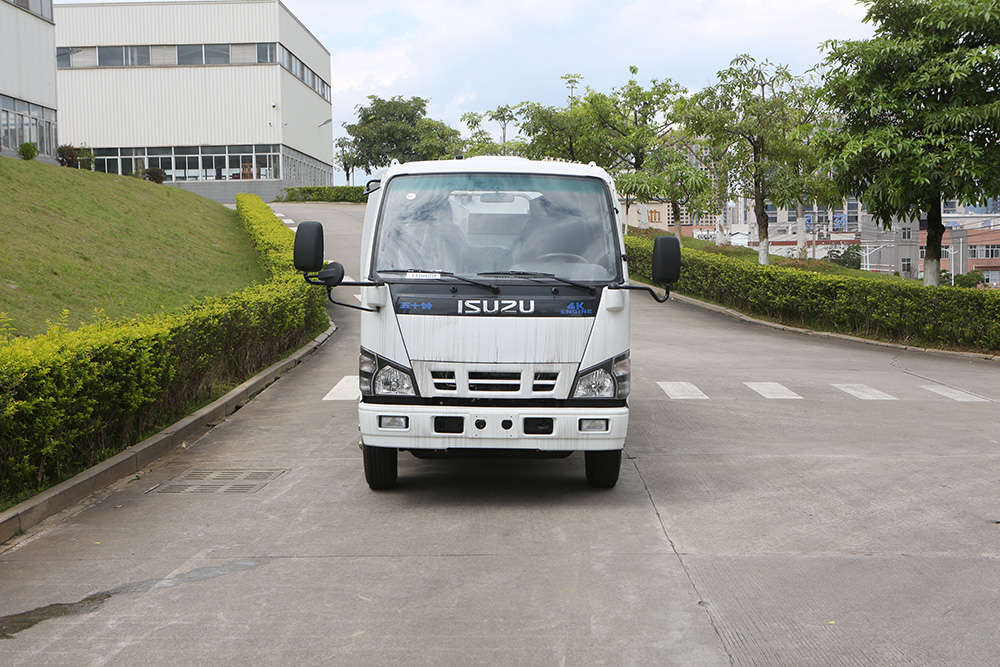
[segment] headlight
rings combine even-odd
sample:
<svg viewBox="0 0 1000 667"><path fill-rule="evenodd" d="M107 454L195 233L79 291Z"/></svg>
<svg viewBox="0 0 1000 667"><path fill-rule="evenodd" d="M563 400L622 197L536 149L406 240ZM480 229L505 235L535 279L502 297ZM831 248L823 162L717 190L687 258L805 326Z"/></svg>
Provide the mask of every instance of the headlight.
<svg viewBox="0 0 1000 667"><path fill-rule="evenodd" d="M415 395L414 386L411 377L406 373L392 366L384 366L375 374L374 389L375 395Z"/></svg>
<svg viewBox="0 0 1000 667"><path fill-rule="evenodd" d="M417 395L416 384L412 373L406 368L396 364L367 350L362 349L359 361L359 385L361 392L364 396L380 395L395 396Z"/></svg>
<svg viewBox="0 0 1000 667"><path fill-rule="evenodd" d="M615 396L615 383L610 374L604 368L600 368L581 376L577 381L574 398L611 398Z"/></svg>
<svg viewBox="0 0 1000 667"><path fill-rule="evenodd" d="M573 398L613 398L623 400L627 398L630 390L630 367L629 352L606 361L596 367L592 367L582 372L577 379L573 393Z"/></svg>

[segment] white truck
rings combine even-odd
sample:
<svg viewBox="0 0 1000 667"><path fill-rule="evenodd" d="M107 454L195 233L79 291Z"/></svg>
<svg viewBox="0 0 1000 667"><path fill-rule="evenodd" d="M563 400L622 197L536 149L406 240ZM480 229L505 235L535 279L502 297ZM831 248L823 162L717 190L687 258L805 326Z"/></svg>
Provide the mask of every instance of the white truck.
<svg viewBox="0 0 1000 667"><path fill-rule="evenodd" d="M379 180L369 182L361 252L361 280L344 283L344 266L324 261L322 225L313 221L300 222L295 239L295 264L309 282L327 287L331 302L361 309L360 391L359 418L366 481L372 489L387 489L397 484L397 454L402 449L420 457L448 457L474 451L508 455L563 456L584 451L586 479L595 487L613 487L618 479L629 414L629 290L644 289L661 301L649 287L629 284L618 199L611 176L594 165L504 157L479 157L392 165ZM655 282L668 285L680 276L680 250L676 237L662 236L655 240L651 274ZM361 305L333 301L331 290L340 284L360 287Z"/></svg>

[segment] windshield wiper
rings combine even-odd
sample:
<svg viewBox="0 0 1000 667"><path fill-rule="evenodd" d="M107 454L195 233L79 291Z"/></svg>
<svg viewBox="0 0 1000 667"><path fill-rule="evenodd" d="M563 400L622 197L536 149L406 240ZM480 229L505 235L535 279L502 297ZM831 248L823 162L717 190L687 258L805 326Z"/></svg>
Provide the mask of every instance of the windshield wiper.
<svg viewBox="0 0 1000 667"><path fill-rule="evenodd" d="M531 278L546 278L555 280L564 284L587 290L592 295L596 293L596 286L581 283L564 278L552 273L537 272L531 271L518 271L512 270L510 271L497 271L476 273L477 276L509 276Z"/></svg>
<svg viewBox="0 0 1000 667"><path fill-rule="evenodd" d="M432 274L454 278L460 281L492 291L495 294L500 292L499 287L493 284L479 281L458 275L449 271L411 268L409 269L398 269L376 270L377 273L393 273L398 274L415 273Z"/></svg>

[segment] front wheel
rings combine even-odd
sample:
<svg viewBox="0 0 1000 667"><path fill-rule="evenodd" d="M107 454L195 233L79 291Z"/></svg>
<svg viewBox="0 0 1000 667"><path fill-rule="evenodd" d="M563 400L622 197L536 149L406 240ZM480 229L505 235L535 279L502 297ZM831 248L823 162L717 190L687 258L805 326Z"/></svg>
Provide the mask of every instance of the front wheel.
<svg viewBox="0 0 1000 667"><path fill-rule="evenodd" d="M585 469L587 481L593 486L601 488L611 488L615 486L618 480L620 472L622 450L611 450L607 451L585 451Z"/></svg>
<svg viewBox="0 0 1000 667"><path fill-rule="evenodd" d="M364 467L366 481L372 490L383 490L393 488L397 480L397 468L398 450L394 448L374 447L362 444Z"/></svg>

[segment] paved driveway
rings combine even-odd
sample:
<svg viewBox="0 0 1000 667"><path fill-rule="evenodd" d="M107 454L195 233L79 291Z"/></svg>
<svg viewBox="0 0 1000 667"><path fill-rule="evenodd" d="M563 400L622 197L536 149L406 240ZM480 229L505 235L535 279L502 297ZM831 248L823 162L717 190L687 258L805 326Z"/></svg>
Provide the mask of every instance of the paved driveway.
<svg viewBox="0 0 1000 667"><path fill-rule="evenodd" d="M0 553L0 665L240 664L367 665L996 665L1000 536L1000 385L997 363L821 339L743 323L677 301L662 305L633 293L632 418L621 480L612 491L594 490L584 481L582 456L543 461L423 461L401 454L399 485L393 492L371 492L364 483L354 400L343 379L357 374L357 315L331 306L339 331L318 351L202 439L70 511L41 524ZM275 204L291 223L313 218L327 222L327 253L357 278L357 244L363 207L349 205Z"/></svg>

